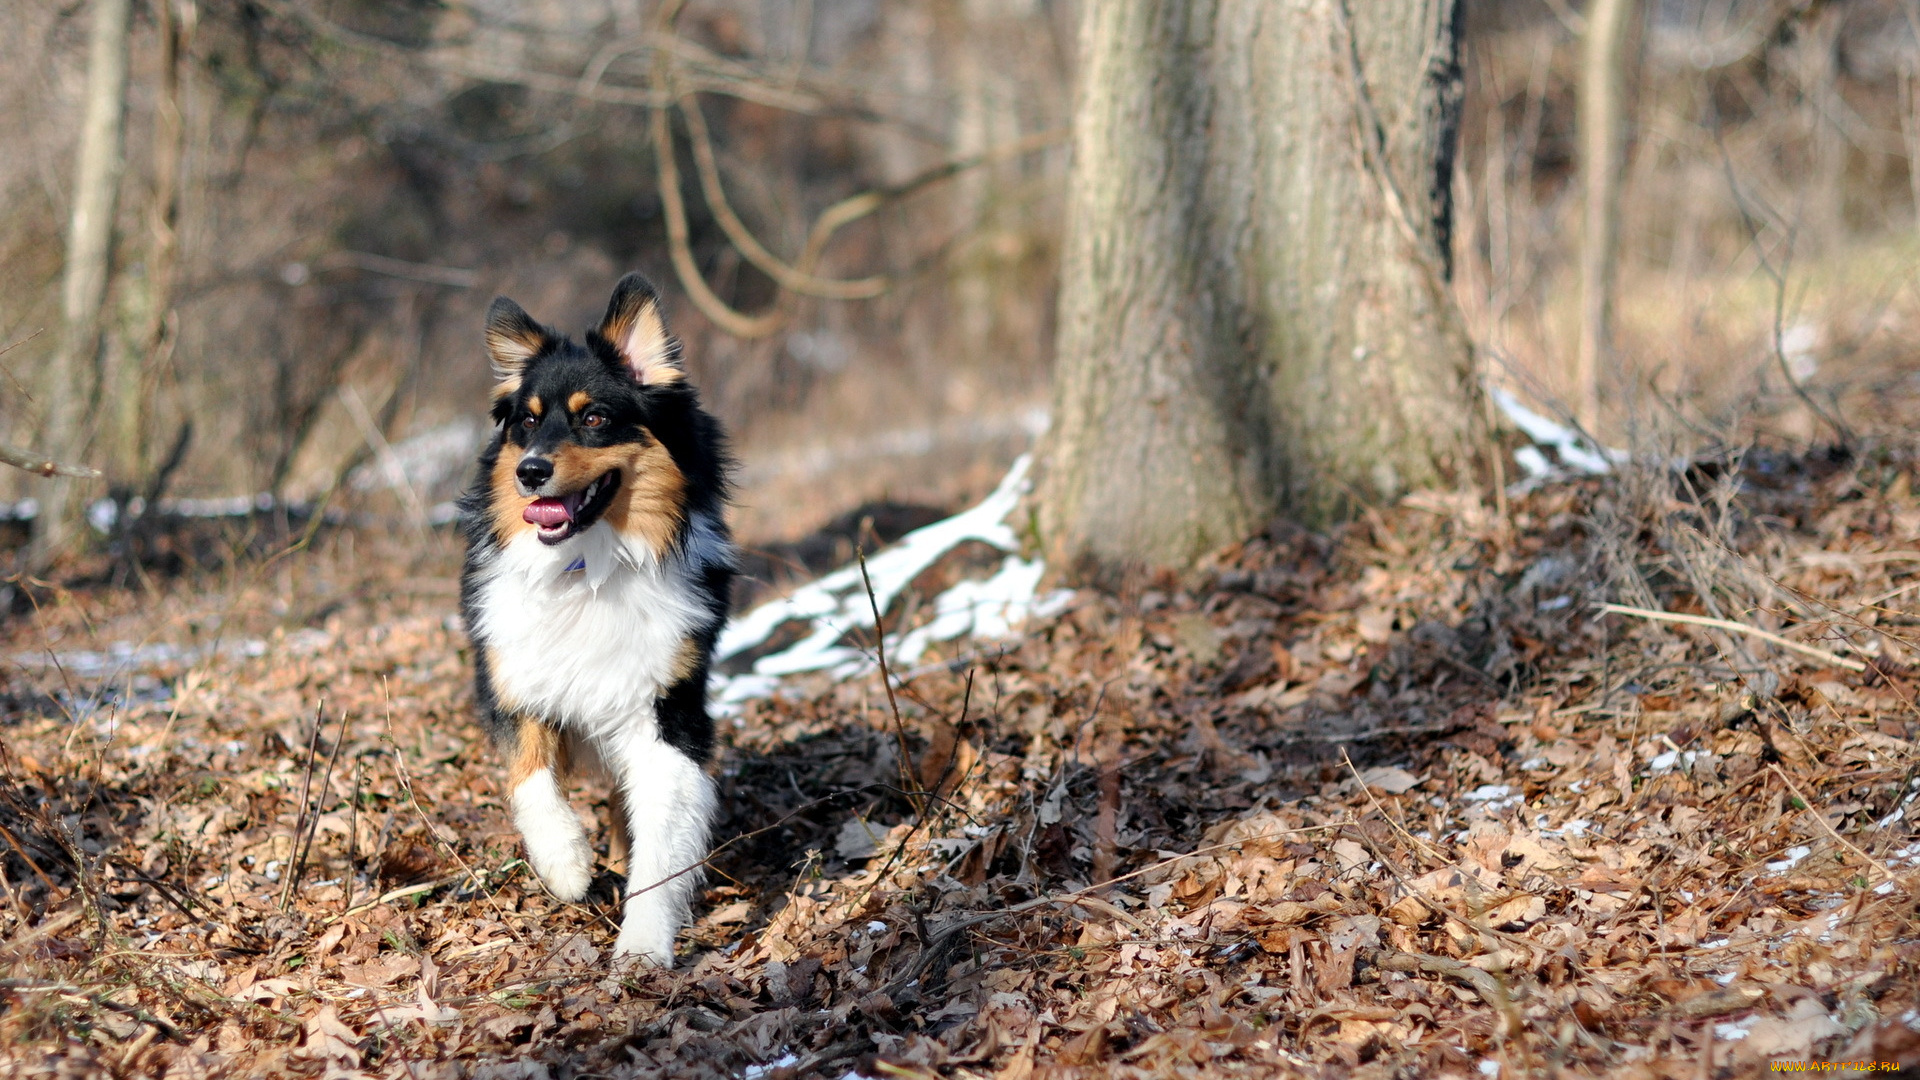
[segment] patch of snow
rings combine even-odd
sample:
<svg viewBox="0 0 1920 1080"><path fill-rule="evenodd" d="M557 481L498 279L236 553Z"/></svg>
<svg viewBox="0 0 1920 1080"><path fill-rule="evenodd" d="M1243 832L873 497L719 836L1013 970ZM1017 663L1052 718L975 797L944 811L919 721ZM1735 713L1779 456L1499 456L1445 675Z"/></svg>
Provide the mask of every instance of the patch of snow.
<svg viewBox="0 0 1920 1080"><path fill-rule="evenodd" d="M257 639L244 639L200 648L183 647L163 642L138 645L131 642L115 642L103 650L75 650L60 652L19 652L7 657L13 664L36 670L54 668L74 677L91 681L104 678L115 678L139 669L168 664L191 665L216 656L235 659L259 657L267 651L267 642Z"/></svg>
<svg viewBox="0 0 1920 1080"><path fill-rule="evenodd" d="M1463 795L1462 798L1468 801L1488 801L1506 798L1512 793L1511 785L1483 785Z"/></svg>
<svg viewBox="0 0 1920 1080"><path fill-rule="evenodd" d="M1657 776L1673 771L1677 768L1686 773L1691 773L1693 766L1700 757L1700 752L1693 751L1667 750L1657 755L1648 762L1648 775Z"/></svg>
<svg viewBox="0 0 1920 1080"><path fill-rule="evenodd" d="M1732 1042L1746 1039L1755 1025L1760 1021L1761 1015L1756 1013L1741 1020L1714 1025L1714 1035L1718 1040Z"/></svg>
<svg viewBox="0 0 1920 1080"><path fill-rule="evenodd" d="M1625 451L1604 447L1596 450L1588 439L1578 431L1531 410L1521 403L1515 395L1501 387L1489 387L1493 403L1534 443L1514 450L1513 458L1528 477L1516 487L1524 488L1552 478L1563 471L1583 475L1602 475L1611 472L1614 466L1629 460ZM1557 467L1547 456L1544 450L1551 450L1559 463Z"/></svg>
<svg viewBox="0 0 1920 1080"><path fill-rule="evenodd" d="M1811 848L1807 846L1794 846L1785 851L1785 859L1766 863L1766 869L1776 874L1790 871L1795 867L1811 853Z"/></svg>
<svg viewBox="0 0 1920 1080"><path fill-rule="evenodd" d="M872 671L877 663L866 651L841 643L850 631L873 628L875 607L884 612L913 580L961 544L975 540L1009 554L992 578L960 581L934 599L932 619L909 632L886 635L889 663L914 664L932 644L969 634L978 639L1009 638L1026 620L1058 614L1073 599L1070 590L1038 591L1045 565L1018 557L1019 539L1007 521L1027 490L1031 455L1022 455L992 493L967 511L910 533L865 561L872 589L871 601L858 563L839 569L730 621L716 643L714 659L721 662L765 644L783 625L798 622L809 626L811 632L790 647L757 659L750 673L730 677L716 674L709 684L713 705L722 714L734 711L740 703L777 693L781 677L826 670L844 680Z"/></svg>

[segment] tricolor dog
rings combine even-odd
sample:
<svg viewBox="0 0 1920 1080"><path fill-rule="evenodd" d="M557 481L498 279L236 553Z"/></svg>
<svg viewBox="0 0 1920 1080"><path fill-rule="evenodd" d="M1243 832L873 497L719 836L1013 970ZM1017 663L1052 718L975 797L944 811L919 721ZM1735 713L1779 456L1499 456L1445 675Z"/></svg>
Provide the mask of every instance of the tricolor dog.
<svg viewBox="0 0 1920 1080"><path fill-rule="evenodd" d="M497 383L493 390L494 435L479 459L476 481L461 503L468 548L462 580L462 611L474 648L476 698L482 721L506 755L512 810L532 867L556 895L571 902L585 896L594 872L594 849L562 786L570 768L605 776L613 790L610 863L626 862L627 895L615 952L671 966L674 941L699 882L716 795L705 769L714 743L705 694L712 647L725 618L736 555L723 517L729 465L719 424L701 406L681 367L679 342L668 333L653 286L636 273L619 281L602 322L579 343L538 323L510 299L493 301L485 336Z"/></svg>

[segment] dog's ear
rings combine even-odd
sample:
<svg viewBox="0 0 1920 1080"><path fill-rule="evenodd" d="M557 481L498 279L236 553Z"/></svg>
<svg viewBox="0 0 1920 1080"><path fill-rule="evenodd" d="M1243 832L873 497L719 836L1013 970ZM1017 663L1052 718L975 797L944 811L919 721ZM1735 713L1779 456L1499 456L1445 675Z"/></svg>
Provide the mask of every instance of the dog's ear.
<svg viewBox="0 0 1920 1080"><path fill-rule="evenodd" d="M660 309L659 297L651 284L639 273L628 273L617 285L597 333L611 345L624 361L628 371L641 385L660 385L680 381L684 376L680 361L681 344L668 330Z"/></svg>
<svg viewBox="0 0 1920 1080"><path fill-rule="evenodd" d="M528 363L551 345L555 337L549 330L534 320L515 302L503 296L495 299L489 308L486 331L486 342L494 375L499 379L492 394L497 400L517 392Z"/></svg>

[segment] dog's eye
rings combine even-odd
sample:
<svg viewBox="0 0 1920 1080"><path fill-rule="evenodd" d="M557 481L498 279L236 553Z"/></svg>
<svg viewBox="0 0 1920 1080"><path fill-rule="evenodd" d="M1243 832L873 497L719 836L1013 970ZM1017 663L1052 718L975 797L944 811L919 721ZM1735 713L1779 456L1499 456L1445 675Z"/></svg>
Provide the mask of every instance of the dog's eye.
<svg viewBox="0 0 1920 1080"><path fill-rule="evenodd" d="M605 426L607 419L603 414L597 413L589 413L583 419L584 426L591 428L599 428Z"/></svg>
<svg viewBox="0 0 1920 1080"><path fill-rule="evenodd" d="M529 415L522 422L523 428L530 430L537 427L538 421L536 417Z"/></svg>

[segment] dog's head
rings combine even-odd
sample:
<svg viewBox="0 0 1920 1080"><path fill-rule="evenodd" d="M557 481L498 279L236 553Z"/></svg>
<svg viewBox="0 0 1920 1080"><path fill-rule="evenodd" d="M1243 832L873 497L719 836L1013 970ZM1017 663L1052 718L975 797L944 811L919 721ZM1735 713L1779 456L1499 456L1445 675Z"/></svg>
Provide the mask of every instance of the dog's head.
<svg viewBox="0 0 1920 1080"><path fill-rule="evenodd" d="M603 520L665 552L686 516L690 478L663 438L685 440L700 433L684 431L688 411L698 414L680 366L680 343L667 331L655 289L637 273L619 281L600 326L586 334L584 346L536 322L514 302L501 296L489 308L486 340L495 375L493 417L501 427L490 482L493 531L504 542L530 529L543 544L558 545Z"/></svg>

